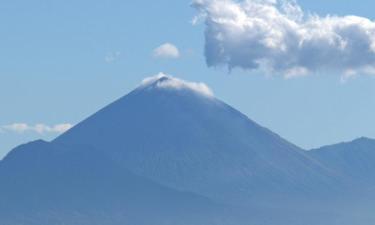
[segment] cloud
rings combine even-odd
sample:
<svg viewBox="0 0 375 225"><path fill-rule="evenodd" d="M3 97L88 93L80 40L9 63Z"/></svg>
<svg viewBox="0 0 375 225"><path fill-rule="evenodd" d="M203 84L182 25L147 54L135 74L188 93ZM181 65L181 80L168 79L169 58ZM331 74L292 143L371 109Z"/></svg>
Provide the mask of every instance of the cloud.
<svg viewBox="0 0 375 225"><path fill-rule="evenodd" d="M153 56L156 58L175 59L176 59L180 57L180 52L178 48L174 45L170 43L166 43L162 45L153 50Z"/></svg>
<svg viewBox="0 0 375 225"><path fill-rule="evenodd" d="M44 124L39 124L31 125L24 123L15 123L11 124L0 127L1 132L8 132L23 133L31 131L31 132L35 132L39 134L54 133L63 133L73 127L73 125L68 123L58 124L51 126Z"/></svg>
<svg viewBox="0 0 375 225"><path fill-rule="evenodd" d="M110 63L114 62L121 56L121 52L117 51L115 52L111 52L106 55L104 59L106 61L104 62Z"/></svg>
<svg viewBox="0 0 375 225"><path fill-rule="evenodd" d="M213 92L205 83L199 82L192 82L179 79L161 72L161 73L158 74L154 76L146 78L141 82L141 87L148 87L150 86L162 89L184 90L189 90L204 96L208 97L212 97L214 96Z"/></svg>
<svg viewBox="0 0 375 225"><path fill-rule="evenodd" d="M11 131L19 133L22 133L28 130L29 130L29 125L28 125L24 123L14 123L12 124L3 126L2 129L4 132L7 131Z"/></svg>
<svg viewBox="0 0 375 225"><path fill-rule="evenodd" d="M375 74L375 22L363 17L355 16L326 16L322 17L315 14L306 14L296 2L291 0L246 0L242 1L226 0L195 0L191 5L200 12L193 20L193 24L203 20L206 26L205 35L205 51L206 61L209 67L226 66L230 70L234 68L241 68L247 70L260 70L290 78L318 72L338 72L347 77L363 74Z"/></svg>

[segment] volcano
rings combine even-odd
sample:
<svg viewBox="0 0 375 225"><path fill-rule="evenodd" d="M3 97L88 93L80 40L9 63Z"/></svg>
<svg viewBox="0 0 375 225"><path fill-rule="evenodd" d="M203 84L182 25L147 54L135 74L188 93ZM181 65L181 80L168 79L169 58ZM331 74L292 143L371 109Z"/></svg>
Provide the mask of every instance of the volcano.
<svg viewBox="0 0 375 225"><path fill-rule="evenodd" d="M191 225L200 224L269 224L333 224L341 210L331 210L341 204L327 204L334 197L340 199L350 186L350 180L340 165L331 163L338 153L326 155L317 150L309 152L298 147L250 119L235 109L214 97L213 93L205 84L186 81L162 74L144 80L136 89L87 118L51 142L37 141L20 146L10 152L0 163L0 223L9 225L66 224L72 225L119 224Z"/></svg>

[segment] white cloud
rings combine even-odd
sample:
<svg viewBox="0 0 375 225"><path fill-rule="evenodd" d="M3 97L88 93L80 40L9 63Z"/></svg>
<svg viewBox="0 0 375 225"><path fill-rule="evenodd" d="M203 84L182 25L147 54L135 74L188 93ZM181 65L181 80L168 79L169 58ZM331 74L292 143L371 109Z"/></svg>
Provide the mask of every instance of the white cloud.
<svg viewBox="0 0 375 225"><path fill-rule="evenodd" d="M4 131L11 131L19 133L22 133L28 130L29 130L29 125L28 125L24 123L14 123L12 124L3 126L2 129Z"/></svg>
<svg viewBox="0 0 375 225"><path fill-rule="evenodd" d="M8 132L23 133L31 131L31 132L35 132L40 134L53 133L63 133L73 127L73 125L68 123L58 124L51 126L44 124L39 124L31 125L24 123L15 123L11 124L0 127L1 132Z"/></svg>
<svg viewBox="0 0 375 225"><path fill-rule="evenodd" d="M268 73L280 74L287 78L310 74L316 72L338 72L346 76L353 74L375 74L375 22L363 17L353 16L327 16L323 17L313 14L306 14L296 2L291 0L246 0L242 1L228 0L195 0L192 4L199 12L198 16L193 19L193 23L204 20L206 26L205 37L205 55L208 66L226 66L230 69L235 68L242 68L248 70L262 70Z"/></svg>
<svg viewBox="0 0 375 225"><path fill-rule="evenodd" d="M180 52L178 48L174 45L170 43L165 43L155 49L154 48L153 55L156 59L157 58L175 59L180 57Z"/></svg>
<svg viewBox="0 0 375 225"><path fill-rule="evenodd" d="M167 78L172 76L166 74L162 72L157 73L159 74L153 76L144 78L141 83L141 86L146 86L150 85L155 82L161 79L162 78Z"/></svg>
<svg viewBox="0 0 375 225"><path fill-rule="evenodd" d="M110 63L114 62L121 56L121 52L117 51L116 52L112 52L108 53L107 54L104 59L106 61L104 62Z"/></svg>
<svg viewBox="0 0 375 225"><path fill-rule="evenodd" d="M63 123L65 124L58 124L53 126L52 130L55 132L59 133L63 133L72 128L73 126L74 125L67 123Z"/></svg>
<svg viewBox="0 0 375 225"><path fill-rule="evenodd" d="M174 77L163 73L160 73L156 75L151 77L149 77L144 79L141 84L141 87L148 87L150 86L163 89L185 90L190 90L196 93L203 95L207 97L213 97L214 95L212 91L205 83L199 82L193 82L187 81L180 79Z"/></svg>

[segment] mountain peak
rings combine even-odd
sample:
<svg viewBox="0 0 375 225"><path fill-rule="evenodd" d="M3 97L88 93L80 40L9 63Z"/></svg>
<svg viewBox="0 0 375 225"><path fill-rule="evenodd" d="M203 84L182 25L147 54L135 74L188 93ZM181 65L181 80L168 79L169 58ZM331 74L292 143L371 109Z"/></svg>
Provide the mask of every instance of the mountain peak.
<svg viewBox="0 0 375 225"><path fill-rule="evenodd" d="M368 137L363 136L361 137L360 137L352 141L353 142L362 142L375 141L375 140Z"/></svg>
<svg viewBox="0 0 375 225"><path fill-rule="evenodd" d="M146 78L136 90L109 105L77 125L53 141L53 143L74 146L93 146L97 151L111 159L115 159L115 164L136 174L153 180L163 185L183 191L189 191L220 200L234 202L252 200L256 197L252 192L259 191L264 193L268 190L290 190L303 176L303 180L316 180L325 186L326 181L330 181L331 174L307 156L303 150L288 142L269 130L257 124L241 113L230 106L213 97L211 90L203 83L190 82L160 73L154 77ZM276 177L284 181L283 186L277 185L268 177ZM247 198L240 197L239 189ZM218 186L220 190L212 192Z"/></svg>
<svg viewBox="0 0 375 225"><path fill-rule="evenodd" d="M161 72L161 73L158 74L154 76L146 78L142 81L140 86L139 86L138 90L151 90L155 89L162 90L169 90L188 91L207 97L213 97L214 95L212 91L205 83L199 82L192 82L184 80L177 78L174 77Z"/></svg>

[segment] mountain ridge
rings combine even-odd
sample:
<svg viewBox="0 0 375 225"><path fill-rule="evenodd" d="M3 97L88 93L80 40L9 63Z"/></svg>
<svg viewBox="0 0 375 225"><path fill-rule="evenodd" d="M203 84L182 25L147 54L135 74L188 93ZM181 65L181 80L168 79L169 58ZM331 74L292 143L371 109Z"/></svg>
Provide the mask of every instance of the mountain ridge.
<svg viewBox="0 0 375 225"><path fill-rule="evenodd" d="M326 146L308 151L310 152L307 153L324 164L330 167L344 176L349 178L357 183L357 186L367 183L375 183L375 177L372 172L375 170L374 161L375 163L375 139L365 137L361 137L348 142L344 142L336 144Z"/></svg>

